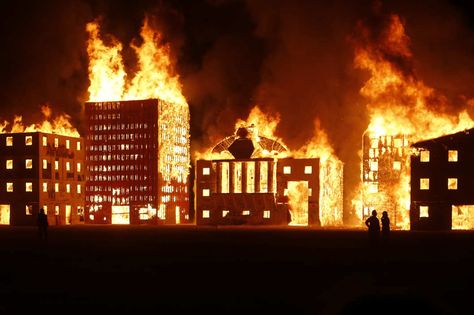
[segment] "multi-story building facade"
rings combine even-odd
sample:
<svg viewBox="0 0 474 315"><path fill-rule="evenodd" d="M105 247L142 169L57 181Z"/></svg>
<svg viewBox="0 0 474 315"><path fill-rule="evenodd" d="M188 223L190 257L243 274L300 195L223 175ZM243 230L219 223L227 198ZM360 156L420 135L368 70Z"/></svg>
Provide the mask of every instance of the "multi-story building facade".
<svg viewBox="0 0 474 315"><path fill-rule="evenodd" d="M222 155L225 150L233 159L198 160L196 164L196 224L201 225L222 225L245 224L272 225L286 225L290 223L297 225L320 225L319 216L319 158L302 159L269 157L258 157L262 151L272 152L276 155L285 151L285 147L277 142L267 138L260 137L258 144L248 137L248 132L241 127L234 136L225 139L215 146L214 151Z"/></svg>
<svg viewBox="0 0 474 315"><path fill-rule="evenodd" d="M46 211L50 225L76 224L84 222L84 185L85 181L84 158L84 143L82 138L37 132L0 134L0 223L15 225L35 225L38 212L41 207Z"/></svg>
<svg viewBox="0 0 474 315"><path fill-rule="evenodd" d="M474 229L474 128L464 131L416 143L412 146L418 149L418 155L411 157L411 203L410 216L411 228L415 230L430 229L439 229L443 230L456 229Z"/></svg>
<svg viewBox="0 0 474 315"><path fill-rule="evenodd" d="M86 139L87 180L86 191L86 222L106 224L175 223L184 223L189 221L189 188L188 177L190 161L189 144L189 112L187 106L178 107L157 99L109 102L90 102L85 104L87 134Z"/></svg>

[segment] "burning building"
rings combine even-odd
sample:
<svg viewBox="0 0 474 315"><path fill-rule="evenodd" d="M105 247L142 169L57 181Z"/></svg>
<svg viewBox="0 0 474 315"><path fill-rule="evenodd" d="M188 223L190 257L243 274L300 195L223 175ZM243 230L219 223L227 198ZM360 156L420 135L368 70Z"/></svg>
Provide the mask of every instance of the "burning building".
<svg viewBox="0 0 474 315"><path fill-rule="evenodd" d="M429 229L439 229L443 230L456 229L474 229L474 180L472 176L474 169L474 129L469 129L464 131L416 143L412 146L417 149L419 154L411 158L411 210L410 214L411 228L416 230Z"/></svg>
<svg viewBox="0 0 474 315"><path fill-rule="evenodd" d="M1 157L0 166L0 224L23 225L35 225L39 209L43 207L47 214L49 224L53 225L68 224L74 224L84 222L84 144L82 138L39 132L21 132L17 133L6 133L0 134L0 151Z"/></svg>
<svg viewBox="0 0 474 315"><path fill-rule="evenodd" d="M172 105L162 100L151 99L145 100L106 102L94 102L86 103L87 142L86 147L87 172L86 199L86 221L92 223L132 224L147 223L181 223L189 220L188 168L189 162L189 112L175 112L170 109Z"/></svg>
<svg viewBox="0 0 474 315"><path fill-rule="evenodd" d="M198 225L258 224L263 225L291 225L320 226L322 222L326 223L327 218L322 218L324 211L319 211L322 204L320 186L321 182L320 171L321 166L319 158L291 158L285 145L277 141L258 135L258 132L253 125L249 127L240 126L234 135L226 138L216 145L211 152L216 159L201 159L196 162L196 221ZM337 170L341 183L338 189L342 190L342 164ZM342 215L338 220L342 221ZM333 216L338 217L334 212Z"/></svg>

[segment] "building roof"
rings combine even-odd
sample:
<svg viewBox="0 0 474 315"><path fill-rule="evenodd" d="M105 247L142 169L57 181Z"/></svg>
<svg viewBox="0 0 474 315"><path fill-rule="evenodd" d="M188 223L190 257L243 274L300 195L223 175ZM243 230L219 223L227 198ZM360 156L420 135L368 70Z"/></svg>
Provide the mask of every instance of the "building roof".
<svg viewBox="0 0 474 315"><path fill-rule="evenodd" d="M431 145L429 144L442 143L454 141L459 141L463 139L463 138L467 140L471 138L474 139L474 128L470 128L472 129L466 129L466 130L451 134L446 135L436 138L429 139L417 142L412 144L413 147L423 147Z"/></svg>

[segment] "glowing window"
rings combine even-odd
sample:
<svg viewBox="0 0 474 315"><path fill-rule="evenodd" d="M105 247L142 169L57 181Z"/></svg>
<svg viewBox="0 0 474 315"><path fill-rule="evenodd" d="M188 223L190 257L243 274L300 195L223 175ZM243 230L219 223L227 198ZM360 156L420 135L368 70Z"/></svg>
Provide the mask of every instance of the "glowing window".
<svg viewBox="0 0 474 315"><path fill-rule="evenodd" d="M205 218L209 218L210 216L210 211L208 210L203 210L202 213L202 217Z"/></svg>
<svg viewBox="0 0 474 315"><path fill-rule="evenodd" d="M70 193L70 184L66 184L66 192L69 193Z"/></svg>
<svg viewBox="0 0 474 315"><path fill-rule="evenodd" d="M80 194L81 194L81 185L79 184L77 184L77 193Z"/></svg>
<svg viewBox="0 0 474 315"><path fill-rule="evenodd" d="M368 192L371 193L377 193L378 191L378 184L376 183L369 183L368 186Z"/></svg>
<svg viewBox="0 0 474 315"><path fill-rule="evenodd" d="M32 182L26 182L25 185L25 191L27 192L31 192L33 191L32 186Z"/></svg>
<svg viewBox="0 0 474 315"><path fill-rule="evenodd" d="M397 171L401 170L401 162L399 161L394 161L393 164L393 169L395 170L399 170Z"/></svg>
<svg viewBox="0 0 474 315"><path fill-rule="evenodd" d="M59 161L57 160L55 160L55 170L59 170Z"/></svg>
<svg viewBox="0 0 474 315"><path fill-rule="evenodd" d="M59 147L59 139L58 138L54 138L54 147L57 148Z"/></svg>
<svg viewBox="0 0 474 315"><path fill-rule="evenodd" d="M419 207L420 213L420 218L425 217L425 218L429 217L429 207L427 206L421 206Z"/></svg>
<svg viewBox="0 0 474 315"><path fill-rule="evenodd" d="M224 193L229 193L230 185L229 178L230 180L230 171L229 162L223 162L219 165L221 165L221 192Z"/></svg>
<svg viewBox="0 0 474 315"><path fill-rule="evenodd" d="M210 168L206 167L202 169L202 175L210 175Z"/></svg>
<svg viewBox="0 0 474 315"><path fill-rule="evenodd" d="M34 214L32 212L32 207L33 209L32 205L26 205L25 210L26 215L30 215Z"/></svg>
<svg viewBox="0 0 474 315"><path fill-rule="evenodd" d="M456 150L448 150L448 161L451 162L457 162L458 160L458 151Z"/></svg>
<svg viewBox="0 0 474 315"><path fill-rule="evenodd" d="M42 184L43 192L47 192L48 188L48 186L47 182L45 182Z"/></svg>
<svg viewBox="0 0 474 315"><path fill-rule="evenodd" d="M47 169L48 164L46 159L43 159L42 161L42 165L43 169Z"/></svg>
<svg viewBox="0 0 474 315"><path fill-rule="evenodd" d="M288 189L286 188L285 187L283 195L286 196L288 196Z"/></svg>
<svg viewBox="0 0 474 315"><path fill-rule="evenodd" d="M55 215L59 215L60 209L59 205L56 205L55 208Z"/></svg>
<svg viewBox="0 0 474 315"><path fill-rule="evenodd" d="M402 139L400 138L395 138L394 141L394 147L398 148L402 147L403 143Z"/></svg>
<svg viewBox="0 0 474 315"><path fill-rule="evenodd" d="M426 150L422 150L420 153L420 162L429 162L430 160L430 151Z"/></svg>
<svg viewBox="0 0 474 315"><path fill-rule="evenodd" d="M25 162L25 168L28 169L32 169L33 163L32 159L26 159Z"/></svg>
<svg viewBox="0 0 474 315"><path fill-rule="evenodd" d="M13 160L6 160L6 169L13 169Z"/></svg>
<svg viewBox="0 0 474 315"><path fill-rule="evenodd" d="M208 189L203 189L202 192L202 196L206 197L210 196L210 190Z"/></svg>
<svg viewBox="0 0 474 315"><path fill-rule="evenodd" d="M283 171L284 174L291 174L291 166L284 166Z"/></svg>
<svg viewBox="0 0 474 315"><path fill-rule="evenodd" d="M458 188L458 182L457 178L448 178L448 190L457 190Z"/></svg>
<svg viewBox="0 0 474 315"><path fill-rule="evenodd" d="M6 188L7 192L13 192L14 188L13 190L13 183L11 182L7 182L6 184Z"/></svg>
<svg viewBox="0 0 474 315"><path fill-rule="evenodd" d="M430 186L429 179L429 178L420 178L420 190L429 190L429 184Z"/></svg>
<svg viewBox="0 0 474 315"><path fill-rule="evenodd" d="M70 140L68 139L66 139L66 149L70 149Z"/></svg>
<svg viewBox="0 0 474 315"><path fill-rule="evenodd" d="M229 210L223 210L222 213L222 217L226 217L229 213Z"/></svg>
<svg viewBox="0 0 474 315"><path fill-rule="evenodd" d="M370 161L370 170L373 171L378 171L378 162L376 161Z"/></svg>
<svg viewBox="0 0 474 315"><path fill-rule="evenodd" d="M76 150L79 151L81 150L81 143L79 140L76 144Z"/></svg>
<svg viewBox="0 0 474 315"><path fill-rule="evenodd" d="M47 216L48 210L47 205L45 205L43 206L44 212Z"/></svg>
<svg viewBox="0 0 474 315"><path fill-rule="evenodd" d="M48 137L44 136L42 138L42 144L43 146L47 146L47 138Z"/></svg>
<svg viewBox="0 0 474 315"><path fill-rule="evenodd" d="M59 192L59 183L55 183L55 192Z"/></svg>
<svg viewBox="0 0 474 315"><path fill-rule="evenodd" d="M260 184L259 191L262 193L267 193L268 191L268 163L267 161L263 161L259 163L260 165Z"/></svg>
<svg viewBox="0 0 474 315"><path fill-rule="evenodd" d="M253 162L247 162L246 165L246 192L249 193L254 193L255 191L255 163Z"/></svg>
<svg viewBox="0 0 474 315"><path fill-rule="evenodd" d="M246 216L250 215L250 210L243 210L242 213L242 215Z"/></svg>
<svg viewBox="0 0 474 315"><path fill-rule="evenodd" d="M312 188L308 188L308 196L312 196Z"/></svg>
<svg viewBox="0 0 474 315"><path fill-rule="evenodd" d="M305 174L312 174L312 166L305 166L304 173Z"/></svg>
<svg viewBox="0 0 474 315"><path fill-rule="evenodd" d="M25 136L25 145L30 146L33 144L32 136Z"/></svg>
<svg viewBox="0 0 474 315"><path fill-rule="evenodd" d="M66 162L66 171L70 171L71 167L70 169L70 162L68 162L70 161Z"/></svg>
<svg viewBox="0 0 474 315"><path fill-rule="evenodd" d="M6 146L13 146L13 137L9 136L7 137L6 138Z"/></svg>
<svg viewBox="0 0 474 315"><path fill-rule="evenodd" d="M263 218L267 218L266 219L270 218L270 211L268 210L264 210L263 213Z"/></svg>

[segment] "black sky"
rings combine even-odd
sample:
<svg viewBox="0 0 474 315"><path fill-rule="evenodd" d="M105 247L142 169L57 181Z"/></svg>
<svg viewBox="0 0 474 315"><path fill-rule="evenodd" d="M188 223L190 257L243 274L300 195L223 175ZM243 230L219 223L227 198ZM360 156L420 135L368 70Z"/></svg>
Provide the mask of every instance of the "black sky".
<svg viewBox="0 0 474 315"><path fill-rule="evenodd" d="M93 0L53 1L18 1L1 4L0 35L2 46L0 53L0 118L11 120L13 114L23 114L27 122L35 122L39 115L39 105L49 102L55 111L62 111L72 116L76 126L81 130L83 102L87 100L88 85L85 24L101 16L103 32L112 34L126 46L137 37L145 13L156 16L166 41L170 43L185 95L191 107L193 149L208 147L221 137L231 133L236 119L246 117L253 106L259 104L268 111L281 113L282 120L278 132L288 145L298 148L313 135L313 122L318 117L334 146L337 154L346 164L346 181L349 186L358 180L360 137L367 125L366 101L358 94L368 74L353 68L354 51L351 41L355 36L357 22L364 21L370 28L374 17L374 5L381 3L383 14L395 13L400 15L405 24L414 56L414 67L418 78L448 97L454 111L465 107L465 100L474 98L474 10L469 1L378 1L370 0L348 1L242 1L235 0L133 1ZM131 49L124 48L125 62L132 72L135 60Z"/></svg>

